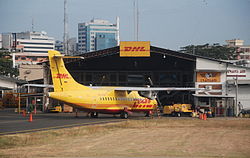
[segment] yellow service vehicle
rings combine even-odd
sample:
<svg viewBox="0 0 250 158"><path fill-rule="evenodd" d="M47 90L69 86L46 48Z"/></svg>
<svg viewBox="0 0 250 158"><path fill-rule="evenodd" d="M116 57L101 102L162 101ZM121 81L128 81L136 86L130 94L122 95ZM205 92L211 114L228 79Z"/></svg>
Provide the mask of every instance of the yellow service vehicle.
<svg viewBox="0 0 250 158"><path fill-rule="evenodd" d="M54 106L56 107L49 108L49 112L59 112L57 113L62 112L62 107L60 106Z"/></svg>
<svg viewBox="0 0 250 158"><path fill-rule="evenodd" d="M169 115L176 116L181 117L179 116L185 115L192 116L193 110L191 109L192 105L190 104L172 104L174 105L170 105L164 106L163 113L165 115Z"/></svg>

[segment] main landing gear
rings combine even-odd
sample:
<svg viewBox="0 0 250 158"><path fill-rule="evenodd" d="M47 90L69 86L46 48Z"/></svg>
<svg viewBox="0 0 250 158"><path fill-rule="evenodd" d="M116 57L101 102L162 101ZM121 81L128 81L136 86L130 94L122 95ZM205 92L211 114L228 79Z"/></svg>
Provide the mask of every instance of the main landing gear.
<svg viewBox="0 0 250 158"><path fill-rule="evenodd" d="M131 113L126 106L122 112L121 111L120 117L123 119L128 119L128 114Z"/></svg>
<svg viewBox="0 0 250 158"><path fill-rule="evenodd" d="M92 117L90 118L98 118L98 113L96 112L91 112L90 116Z"/></svg>
<svg viewBox="0 0 250 158"><path fill-rule="evenodd" d="M126 119L128 118L128 112L123 111L120 115L121 118Z"/></svg>
<svg viewBox="0 0 250 158"><path fill-rule="evenodd" d="M152 117L153 116L153 112L151 111L149 111L145 113L145 117Z"/></svg>

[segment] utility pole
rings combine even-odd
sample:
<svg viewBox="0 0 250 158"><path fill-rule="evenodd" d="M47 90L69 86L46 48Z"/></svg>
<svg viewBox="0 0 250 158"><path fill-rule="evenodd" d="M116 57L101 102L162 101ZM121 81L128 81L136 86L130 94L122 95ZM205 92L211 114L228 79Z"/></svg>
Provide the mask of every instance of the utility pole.
<svg viewBox="0 0 250 158"><path fill-rule="evenodd" d="M68 55L68 24L67 9L67 0L64 0L64 39L63 43L64 47L64 54L67 55Z"/></svg>
<svg viewBox="0 0 250 158"><path fill-rule="evenodd" d="M138 0L134 0L134 40L137 41L139 40L139 9Z"/></svg>
<svg viewBox="0 0 250 158"><path fill-rule="evenodd" d="M236 117L237 117L239 112L237 111L239 111L238 108L238 74L236 75L235 88L235 109Z"/></svg>
<svg viewBox="0 0 250 158"><path fill-rule="evenodd" d="M138 0L137 1L137 42L139 39L139 5L138 7L139 3L138 5Z"/></svg>

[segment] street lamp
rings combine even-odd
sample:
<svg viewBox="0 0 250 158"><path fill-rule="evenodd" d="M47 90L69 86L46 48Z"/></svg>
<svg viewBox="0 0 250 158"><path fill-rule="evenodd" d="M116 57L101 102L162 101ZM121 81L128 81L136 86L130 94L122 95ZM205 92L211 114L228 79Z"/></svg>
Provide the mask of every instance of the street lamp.
<svg viewBox="0 0 250 158"><path fill-rule="evenodd" d="M238 115L238 74L236 75L235 84L235 108L236 118Z"/></svg>

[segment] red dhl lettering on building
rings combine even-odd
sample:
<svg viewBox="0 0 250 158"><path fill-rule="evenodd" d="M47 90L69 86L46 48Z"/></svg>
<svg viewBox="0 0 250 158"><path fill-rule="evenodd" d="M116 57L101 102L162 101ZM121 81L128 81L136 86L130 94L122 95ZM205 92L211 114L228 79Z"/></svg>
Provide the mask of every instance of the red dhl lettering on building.
<svg viewBox="0 0 250 158"><path fill-rule="evenodd" d="M136 52L141 51L143 52L146 51L145 47L124 47L124 50L122 51L130 51L134 52L132 51L138 51Z"/></svg>
<svg viewBox="0 0 250 158"><path fill-rule="evenodd" d="M68 74L61 74L60 73L56 74L53 78L67 79L71 79L70 78Z"/></svg>

